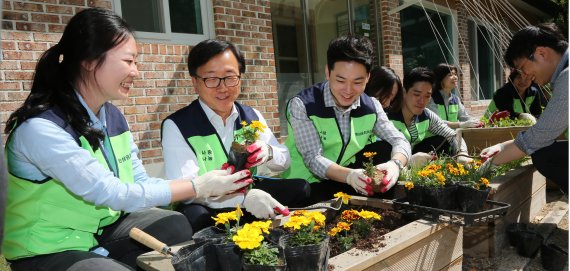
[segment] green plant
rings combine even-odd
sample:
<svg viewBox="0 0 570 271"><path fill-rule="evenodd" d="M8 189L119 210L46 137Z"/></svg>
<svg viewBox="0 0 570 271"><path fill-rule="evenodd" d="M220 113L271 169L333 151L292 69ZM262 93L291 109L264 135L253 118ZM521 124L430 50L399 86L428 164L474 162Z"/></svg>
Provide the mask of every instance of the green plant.
<svg viewBox="0 0 570 271"><path fill-rule="evenodd" d="M374 152L364 152L363 154L367 159L368 157L368 161L363 163L365 174L372 179L373 179L376 177L377 173L377 171L373 161L374 156L378 153Z"/></svg>
<svg viewBox="0 0 570 271"><path fill-rule="evenodd" d="M293 213L288 222L283 225L285 229L288 229L294 233L288 242L288 245L292 247L318 244L324 240L325 234L324 235L325 216L321 212L300 210Z"/></svg>
<svg viewBox="0 0 570 271"><path fill-rule="evenodd" d="M529 126L533 125L532 121L531 121L527 119L518 119L502 118L492 122L488 119L483 117L481 120L482 123L484 128L501 127L512 127L525 126Z"/></svg>
<svg viewBox="0 0 570 271"><path fill-rule="evenodd" d="M253 120L249 125L246 121L241 121L242 128L235 133L234 136L234 141L235 141L241 144L246 143L246 144L250 144L254 142L259 138L260 132L267 128L264 124L259 121L257 121Z"/></svg>
<svg viewBox="0 0 570 271"><path fill-rule="evenodd" d="M338 238L339 243L342 249L345 251L351 248L355 239L367 238L372 230L372 222L375 220L382 220L381 216L375 212L363 210L359 211L352 209L346 210L341 213L341 219L336 226L329 230L327 234L332 237Z"/></svg>

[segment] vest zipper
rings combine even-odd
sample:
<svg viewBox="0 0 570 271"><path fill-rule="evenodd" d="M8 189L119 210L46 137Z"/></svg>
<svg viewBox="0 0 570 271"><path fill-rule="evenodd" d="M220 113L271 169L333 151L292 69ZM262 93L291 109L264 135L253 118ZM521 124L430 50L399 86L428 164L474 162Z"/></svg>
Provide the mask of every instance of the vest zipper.
<svg viewBox="0 0 570 271"><path fill-rule="evenodd" d="M335 117L335 122L337 123L337 127L340 133L343 146L339 155L336 162L338 165L342 165L339 163L341 163L343 156L348 144L349 141L350 143L351 135L351 131L349 131L349 136L347 142L345 142L343 136L341 128L337 118ZM351 121L351 116L352 110L349 114L349 121ZM350 126L349 127L350 129Z"/></svg>

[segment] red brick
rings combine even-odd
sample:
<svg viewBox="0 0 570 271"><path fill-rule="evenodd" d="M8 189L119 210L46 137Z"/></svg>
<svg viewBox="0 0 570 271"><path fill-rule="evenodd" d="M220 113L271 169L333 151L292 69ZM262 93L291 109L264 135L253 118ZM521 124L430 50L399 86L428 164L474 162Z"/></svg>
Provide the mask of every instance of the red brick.
<svg viewBox="0 0 570 271"><path fill-rule="evenodd" d="M37 23L29 23L17 22L16 25L16 29L18 30L25 31L44 32L46 31L46 26L45 24Z"/></svg>
<svg viewBox="0 0 570 271"><path fill-rule="evenodd" d="M3 58L6 60L30 60L34 59L33 56L32 52L11 51L4 51L3 53L2 51Z"/></svg>
<svg viewBox="0 0 570 271"><path fill-rule="evenodd" d="M20 61L20 66L22 70L35 70L37 63L36 61ZM5 62L7 62L6 60Z"/></svg>
<svg viewBox="0 0 570 271"><path fill-rule="evenodd" d="M48 42L55 42L53 43L59 42L59 41L61 38L61 34L57 34L41 33L33 33L34 41L39 42L43 41Z"/></svg>
<svg viewBox="0 0 570 271"><path fill-rule="evenodd" d="M2 81L4 82L0 83L0 90L19 90L20 88L20 83L18 82L10 82Z"/></svg>
<svg viewBox="0 0 570 271"><path fill-rule="evenodd" d="M29 17L28 13L21 12L5 11L3 13L3 20L10 20L25 21L29 21Z"/></svg>
<svg viewBox="0 0 570 271"><path fill-rule="evenodd" d="M108 9L112 9L112 4L110 1L106 0L89 0L88 2L88 6L91 7L96 7Z"/></svg>
<svg viewBox="0 0 570 271"><path fill-rule="evenodd" d="M6 71L5 74L5 80L30 80L33 78L33 74L35 74L31 71Z"/></svg>
<svg viewBox="0 0 570 271"><path fill-rule="evenodd" d="M51 5L46 5L46 11L47 13L64 14L73 14L73 10L72 8L67 6Z"/></svg>
<svg viewBox="0 0 570 271"><path fill-rule="evenodd" d="M48 24L48 31L54 33L63 33L65 28L65 25L61 24Z"/></svg>
<svg viewBox="0 0 570 271"><path fill-rule="evenodd" d="M20 50L27 51L44 51L48 49L48 45L47 43L27 42L20 42L18 43L18 47Z"/></svg>
<svg viewBox="0 0 570 271"><path fill-rule="evenodd" d="M35 22L41 22L54 23L58 23L60 22L60 18L58 15L44 14L32 14L32 21Z"/></svg>
<svg viewBox="0 0 570 271"><path fill-rule="evenodd" d="M44 9L42 4L36 4L20 2L17 1L13 3L14 10L18 10L36 12L44 12Z"/></svg>
<svg viewBox="0 0 570 271"><path fill-rule="evenodd" d="M85 6L86 4L85 0L59 0L59 4L66 5L72 5L81 6Z"/></svg>

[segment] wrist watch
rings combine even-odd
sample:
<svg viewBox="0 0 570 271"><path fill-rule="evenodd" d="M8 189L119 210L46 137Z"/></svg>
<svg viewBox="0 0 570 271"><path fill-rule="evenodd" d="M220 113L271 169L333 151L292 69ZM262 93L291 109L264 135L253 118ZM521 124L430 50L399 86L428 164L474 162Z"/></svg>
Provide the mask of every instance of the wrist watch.
<svg viewBox="0 0 570 271"><path fill-rule="evenodd" d="M400 171L403 169L403 166L400 160L396 159L391 159L390 161L394 162L398 167Z"/></svg>

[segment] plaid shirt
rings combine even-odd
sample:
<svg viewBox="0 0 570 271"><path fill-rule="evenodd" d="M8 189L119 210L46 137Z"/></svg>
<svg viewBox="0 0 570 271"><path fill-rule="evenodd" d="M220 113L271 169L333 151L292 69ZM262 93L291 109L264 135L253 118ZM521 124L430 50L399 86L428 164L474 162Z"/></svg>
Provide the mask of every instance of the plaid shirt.
<svg viewBox="0 0 570 271"><path fill-rule="evenodd" d="M307 115L306 109L300 98L294 97L290 102L288 109L293 134L295 138L297 148L302 156L305 163L312 173L316 175L320 178L326 179L326 170L335 162L323 156L323 148L318 133L312 122ZM386 141L392 145L392 156L396 153L401 153L409 159L411 155L410 145L405 138L394 126L388 119L380 104L376 99L372 99L377 113L377 120L372 132L381 139ZM338 124L343 138L343 142L347 142L350 135L350 112L360 106L360 99L357 99L348 109L344 110L336 106L333 96L330 89L327 81L323 86L326 90L324 94L325 107L333 107Z"/></svg>

